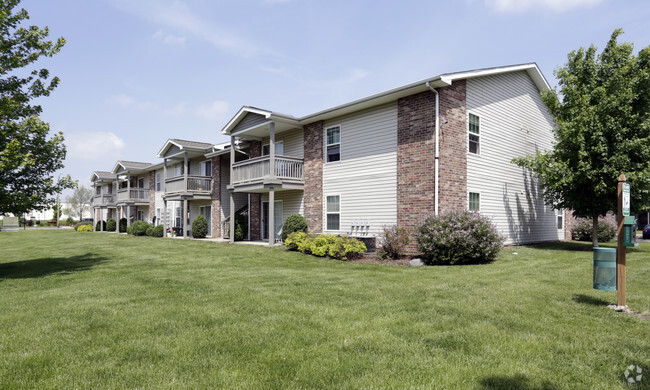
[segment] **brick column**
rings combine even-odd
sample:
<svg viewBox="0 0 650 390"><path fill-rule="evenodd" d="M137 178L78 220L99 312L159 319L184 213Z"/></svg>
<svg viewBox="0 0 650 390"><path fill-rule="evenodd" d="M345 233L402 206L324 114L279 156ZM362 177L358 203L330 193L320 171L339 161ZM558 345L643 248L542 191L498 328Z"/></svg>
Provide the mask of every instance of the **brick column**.
<svg viewBox="0 0 650 390"><path fill-rule="evenodd" d="M439 177L440 181L439 190L440 195L439 204L440 212L455 210L467 210L467 154L468 146L466 100L466 80L457 80L451 86L440 89L440 122L449 121L442 127L440 143Z"/></svg>
<svg viewBox="0 0 650 390"><path fill-rule="evenodd" d="M311 233L322 233L323 225L323 190L322 186L323 178L323 121L319 121L304 126L304 176L305 180L303 197L304 203L304 215L308 225L308 231Z"/></svg>
<svg viewBox="0 0 650 390"><path fill-rule="evenodd" d="M250 240L261 240L261 195L257 193L250 193L250 200L249 208L250 218ZM262 154L262 145L260 141L250 141L250 148L249 150L250 158L260 157Z"/></svg>
<svg viewBox="0 0 650 390"><path fill-rule="evenodd" d="M211 201L211 213L212 237L221 237L221 208L222 210L221 201L221 156L217 156L211 158L212 173L211 171L212 178Z"/></svg>

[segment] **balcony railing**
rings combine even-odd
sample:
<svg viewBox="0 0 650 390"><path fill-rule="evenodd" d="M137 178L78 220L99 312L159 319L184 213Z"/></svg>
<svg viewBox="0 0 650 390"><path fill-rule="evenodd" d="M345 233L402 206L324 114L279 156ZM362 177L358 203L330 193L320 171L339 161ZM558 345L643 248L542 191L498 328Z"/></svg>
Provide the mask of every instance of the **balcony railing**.
<svg viewBox="0 0 650 390"><path fill-rule="evenodd" d="M114 205L115 203L115 195L111 194L104 194L102 195L95 195L94 198L94 204L97 205Z"/></svg>
<svg viewBox="0 0 650 390"><path fill-rule="evenodd" d="M118 190L117 198L118 202L121 201L128 201L145 202L149 202L149 189L139 188L134 188L128 189L124 188Z"/></svg>
<svg viewBox="0 0 650 390"><path fill-rule="evenodd" d="M235 163L233 166L233 176L231 179L231 184L236 185L251 184L271 177L270 172L270 156L263 156ZM275 156L275 178L285 181L289 181L301 183L304 182L304 163L303 159L283 156Z"/></svg>
<svg viewBox="0 0 650 390"><path fill-rule="evenodd" d="M172 178L166 179L166 193L190 192L201 193L210 193L212 186L212 178L205 176L188 176L186 183L184 176L178 176Z"/></svg>

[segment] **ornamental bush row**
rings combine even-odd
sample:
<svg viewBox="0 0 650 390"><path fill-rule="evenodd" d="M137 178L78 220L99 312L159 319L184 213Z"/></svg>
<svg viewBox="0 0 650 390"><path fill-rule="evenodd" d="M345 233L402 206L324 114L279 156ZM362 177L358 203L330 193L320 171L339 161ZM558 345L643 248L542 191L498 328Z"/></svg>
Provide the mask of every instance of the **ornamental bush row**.
<svg viewBox="0 0 650 390"><path fill-rule="evenodd" d="M593 221L589 219L579 218L571 229L572 239L579 241L592 241L592 233ZM617 228L614 224L604 219L599 219L598 224L598 229L597 233L599 242L606 242L611 240L615 237Z"/></svg>
<svg viewBox="0 0 650 390"><path fill-rule="evenodd" d="M340 260L347 260L355 258L366 252L366 245L360 241L346 235L340 236L329 234L322 234L318 235L301 232L294 232L289 234L284 242L287 249L303 253L321 257L328 256Z"/></svg>

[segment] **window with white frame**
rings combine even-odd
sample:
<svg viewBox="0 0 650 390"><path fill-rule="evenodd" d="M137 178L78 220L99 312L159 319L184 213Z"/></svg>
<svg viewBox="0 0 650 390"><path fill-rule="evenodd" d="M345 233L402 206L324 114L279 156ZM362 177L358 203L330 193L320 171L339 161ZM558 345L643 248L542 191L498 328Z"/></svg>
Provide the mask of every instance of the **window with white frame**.
<svg viewBox="0 0 650 390"><path fill-rule="evenodd" d="M563 229L564 226L563 223L564 210L562 209L558 209L557 211L556 209L557 223L557 229L559 230Z"/></svg>
<svg viewBox="0 0 650 390"><path fill-rule="evenodd" d="M177 164L179 165L174 166L174 177L177 177L182 175L182 164Z"/></svg>
<svg viewBox="0 0 650 390"><path fill-rule="evenodd" d="M470 113L469 116L468 134L469 138L468 151L473 154L480 154L480 120L479 116Z"/></svg>
<svg viewBox="0 0 650 390"><path fill-rule="evenodd" d="M156 219L156 225L158 225L162 224L161 219L160 221L161 215L161 209L159 208L156 209L156 215L155 213Z"/></svg>
<svg viewBox="0 0 650 390"><path fill-rule="evenodd" d="M327 226L327 230L340 230L340 195L334 195L332 196L326 196L326 210Z"/></svg>
<svg viewBox="0 0 650 390"><path fill-rule="evenodd" d="M211 160L207 160L200 163L200 174L204 176L207 176L211 177L212 175L212 169Z"/></svg>
<svg viewBox="0 0 650 390"><path fill-rule="evenodd" d="M175 227L182 227L182 226L181 207L176 207L175 222Z"/></svg>
<svg viewBox="0 0 650 390"><path fill-rule="evenodd" d="M275 154L276 156L280 156L284 155L283 145L283 141L280 141L275 143ZM270 154L270 144L267 144L262 146L262 155L265 156Z"/></svg>
<svg viewBox="0 0 650 390"><path fill-rule="evenodd" d="M160 191L162 190L161 183L161 172L156 172L156 191Z"/></svg>
<svg viewBox="0 0 650 390"><path fill-rule="evenodd" d="M468 208L470 212L479 212L480 210L480 193L470 192L469 195L469 201Z"/></svg>
<svg viewBox="0 0 650 390"><path fill-rule="evenodd" d="M326 162L333 162L341 160L341 129L339 125L335 127L331 127L326 130Z"/></svg>

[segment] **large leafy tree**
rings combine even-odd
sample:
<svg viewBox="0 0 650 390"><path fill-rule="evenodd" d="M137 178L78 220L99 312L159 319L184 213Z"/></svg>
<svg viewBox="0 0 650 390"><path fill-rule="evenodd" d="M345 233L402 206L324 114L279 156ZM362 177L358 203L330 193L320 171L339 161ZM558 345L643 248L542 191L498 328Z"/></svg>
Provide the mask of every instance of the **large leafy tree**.
<svg viewBox="0 0 650 390"><path fill-rule="evenodd" d="M555 133L556 143L553 150L512 160L518 165L529 169L539 176L546 203L558 208L572 209L575 217L589 218L593 220L593 244L598 247L597 234L598 217L617 208L617 182L620 174L625 174L632 189L632 207L638 211L650 209L650 46L643 49L635 57L632 44L616 42L622 30L616 29L601 54L597 54L597 48L592 45L569 53L567 64L555 71L560 90L552 89L542 93L542 98L556 122Z"/></svg>
<svg viewBox="0 0 650 390"><path fill-rule="evenodd" d="M49 125L38 118L42 110L40 106L31 103L33 99L49 95L59 82L57 77L51 78L47 69L33 69L33 64L41 57L49 57L59 52L66 40L59 38L55 41L47 39L49 34L48 27L42 28L35 26L22 27L22 23L30 17L24 9L15 10L20 0L0 0L0 214L8 213L19 214L31 210L38 210L50 207L54 201L49 197L67 188L71 188L75 185L68 177L55 181L52 175L57 170L62 168L66 152L61 132L49 137Z"/></svg>
<svg viewBox="0 0 650 390"><path fill-rule="evenodd" d="M70 214L72 217L76 217L80 220L82 219L85 211L89 209L91 200L93 193L92 189L83 186L79 186L73 191L72 195L67 197L66 200L69 204L70 208Z"/></svg>

